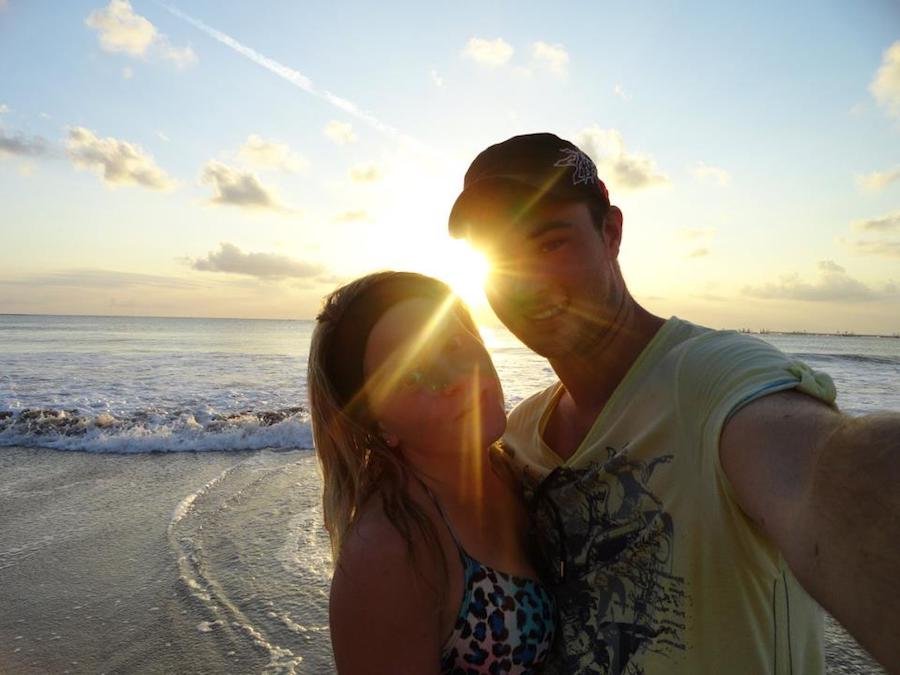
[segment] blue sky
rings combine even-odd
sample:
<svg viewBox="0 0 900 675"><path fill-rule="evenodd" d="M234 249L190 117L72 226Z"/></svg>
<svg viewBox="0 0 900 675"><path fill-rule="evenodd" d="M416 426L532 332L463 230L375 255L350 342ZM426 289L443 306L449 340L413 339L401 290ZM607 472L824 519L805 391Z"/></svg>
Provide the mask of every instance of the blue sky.
<svg viewBox="0 0 900 675"><path fill-rule="evenodd" d="M900 333L900 7L895 3L614 3L377 3L65 2L0 0L0 312L310 318L322 295L344 279L386 267L417 269L464 284L476 278L469 252L445 235L446 217L469 161L485 146L519 133L548 129L578 143L593 155L626 219L621 262L632 292L653 311L723 327ZM467 290L485 320L491 319L481 299Z"/></svg>

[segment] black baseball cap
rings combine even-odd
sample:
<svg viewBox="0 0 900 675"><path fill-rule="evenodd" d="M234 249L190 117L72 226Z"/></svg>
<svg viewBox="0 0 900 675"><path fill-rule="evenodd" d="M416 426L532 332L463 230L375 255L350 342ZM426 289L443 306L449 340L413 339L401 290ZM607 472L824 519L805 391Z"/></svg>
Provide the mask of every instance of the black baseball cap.
<svg viewBox="0 0 900 675"><path fill-rule="evenodd" d="M498 202L512 205L512 210L520 214L542 199L550 197L563 201L596 198L608 208L610 203L607 188L598 175L596 166L586 153L570 142L550 133L536 133L516 136L487 148L476 157L465 174L463 190L453 205L449 219L449 233L455 237L466 237L478 220L478 215L484 213Z"/></svg>

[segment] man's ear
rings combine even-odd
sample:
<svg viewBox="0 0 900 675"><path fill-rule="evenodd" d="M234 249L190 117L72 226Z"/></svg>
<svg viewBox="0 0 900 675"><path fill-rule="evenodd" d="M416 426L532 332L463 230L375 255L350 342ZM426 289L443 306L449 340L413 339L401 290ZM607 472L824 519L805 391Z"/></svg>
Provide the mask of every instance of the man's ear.
<svg viewBox="0 0 900 675"><path fill-rule="evenodd" d="M623 223L623 215L620 209L616 206L610 206L603 223L603 238L611 258L617 259L622 239Z"/></svg>

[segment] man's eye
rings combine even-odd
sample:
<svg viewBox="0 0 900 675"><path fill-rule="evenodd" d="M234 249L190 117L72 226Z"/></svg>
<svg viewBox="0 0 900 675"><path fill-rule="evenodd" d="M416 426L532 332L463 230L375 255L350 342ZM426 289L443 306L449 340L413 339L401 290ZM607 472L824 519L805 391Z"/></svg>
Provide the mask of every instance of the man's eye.
<svg viewBox="0 0 900 675"><path fill-rule="evenodd" d="M559 238L555 238L540 243L539 248L541 252L551 252L556 250L563 246L566 240Z"/></svg>

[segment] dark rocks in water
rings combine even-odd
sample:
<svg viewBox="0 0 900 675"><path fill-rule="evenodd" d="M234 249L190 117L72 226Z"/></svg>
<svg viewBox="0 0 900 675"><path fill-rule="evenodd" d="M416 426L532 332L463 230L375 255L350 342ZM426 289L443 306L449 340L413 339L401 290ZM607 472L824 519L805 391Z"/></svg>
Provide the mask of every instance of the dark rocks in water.
<svg viewBox="0 0 900 675"><path fill-rule="evenodd" d="M301 413L305 410L302 406L296 406L273 411L263 411L245 410L240 412L217 415L214 418L215 421L229 421L244 420L248 417L254 417L259 421L262 426L270 426L286 419L294 415Z"/></svg>
<svg viewBox="0 0 900 675"><path fill-rule="evenodd" d="M256 414L262 426L270 426L302 412L305 410L302 406L295 406L276 411L264 411Z"/></svg>
<svg viewBox="0 0 900 675"><path fill-rule="evenodd" d="M76 409L63 410L43 409L23 409L17 413L12 411L0 411L0 432L10 429L20 433L33 436L52 435L75 436L85 435L92 427L108 431L177 423L186 416L193 417L194 413L184 410L167 412L161 411L138 411L129 416L115 417L108 413L101 413L97 415L83 414ZM271 411L260 411L248 410L234 413L214 414L209 421L201 422L202 432L219 432L257 423L261 427L272 426L307 411L302 405Z"/></svg>
<svg viewBox="0 0 900 675"><path fill-rule="evenodd" d="M250 418L255 418L261 427L274 425L296 415L303 413L306 409L302 406L295 406L273 411L261 411L247 410L234 413L215 415L212 421L205 426L206 431L218 431L227 429L246 421Z"/></svg>
<svg viewBox="0 0 900 675"><path fill-rule="evenodd" d="M77 409L64 410L42 409L24 409L19 413L18 420L23 421L53 419L64 419L69 417L78 413Z"/></svg>
<svg viewBox="0 0 900 675"><path fill-rule="evenodd" d="M14 418L13 425L26 433L39 434L55 433L67 435L83 434L86 430L87 423L84 417L80 416L78 409L63 410L41 409L24 409Z"/></svg>

